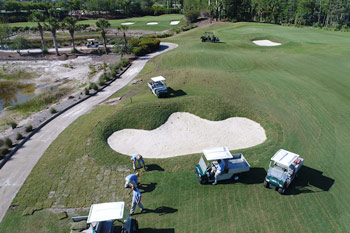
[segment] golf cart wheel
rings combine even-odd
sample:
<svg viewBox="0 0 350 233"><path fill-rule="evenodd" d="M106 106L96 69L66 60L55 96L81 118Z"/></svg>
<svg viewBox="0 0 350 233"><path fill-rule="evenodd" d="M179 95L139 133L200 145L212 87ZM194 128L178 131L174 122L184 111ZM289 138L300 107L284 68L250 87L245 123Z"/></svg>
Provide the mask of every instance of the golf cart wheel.
<svg viewBox="0 0 350 233"><path fill-rule="evenodd" d="M269 188L269 181L268 183L265 179L264 184L265 189L266 188Z"/></svg>
<svg viewBox="0 0 350 233"><path fill-rule="evenodd" d="M278 191L280 194L284 194L285 190L285 188L281 187L280 188L279 186Z"/></svg>
<svg viewBox="0 0 350 233"><path fill-rule="evenodd" d="M207 184L208 180L203 177L201 177L200 180L200 184Z"/></svg>

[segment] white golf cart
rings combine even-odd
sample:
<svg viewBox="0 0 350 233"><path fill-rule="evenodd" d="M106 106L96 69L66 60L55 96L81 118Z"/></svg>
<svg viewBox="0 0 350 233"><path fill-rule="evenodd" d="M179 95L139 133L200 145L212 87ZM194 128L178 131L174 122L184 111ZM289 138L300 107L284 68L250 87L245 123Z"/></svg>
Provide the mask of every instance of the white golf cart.
<svg viewBox="0 0 350 233"><path fill-rule="evenodd" d="M166 96L168 93L168 88L165 82L165 78L162 76L159 76L151 78L152 82L149 82L148 85L152 93L158 97L158 98L162 96Z"/></svg>
<svg viewBox="0 0 350 233"><path fill-rule="evenodd" d="M87 39L86 47L89 48L98 48L99 46L99 44L98 39Z"/></svg>
<svg viewBox="0 0 350 233"><path fill-rule="evenodd" d="M223 172L218 176L218 181L231 179L238 179L238 177L236 178L235 175L241 173L250 171L250 165L242 154L231 154L227 147L219 147L215 148L207 149L203 150L203 154L198 163L195 167L195 173L199 179L200 184L205 184L209 182L215 182L214 175L215 165L218 159L224 162L225 168Z"/></svg>
<svg viewBox="0 0 350 233"><path fill-rule="evenodd" d="M134 219L132 219L125 209L125 202L110 202L108 203L93 204L90 209L89 216L75 217L72 218L74 222L85 220L87 220L87 223L90 224L88 229L87 229L82 232L89 233L109 233L113 232L113 222L116 220L121 223L122 227L120 233L136 233L138 230L138 222Z"/></svg>
<svg viewBox="0 0 350 233"><path fill-rule="evenodd" d="M276 152L274 156L272 157L270 162L268 171L264 181L264 186L267 188L271 188L277 190L281 194L285 193L286 190L297 175L305 160L297 154L281 149Z"/></svg>

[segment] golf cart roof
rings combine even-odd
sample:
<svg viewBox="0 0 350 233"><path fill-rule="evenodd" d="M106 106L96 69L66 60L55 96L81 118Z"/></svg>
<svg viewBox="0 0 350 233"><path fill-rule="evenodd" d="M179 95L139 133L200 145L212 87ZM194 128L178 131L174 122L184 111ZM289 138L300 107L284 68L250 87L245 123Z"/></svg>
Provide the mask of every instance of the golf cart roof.
<svg viewBox="0 0 350 233"><path fill-rule="evenodd" d="M282 165L288 167L298 158L299 158L299 155L296 154L285 150L283 149L278 150L275 154L271 159L272 161L277 162L277 163Z"/></svg>
<svg viewBox="0 0 350 233"><path fill-rule="evenodd" d="M152 81L156 82L161 81L165 81L165 78L162 76L159 76L151 78Z"/></svg>
<svg viewBox="0 0 350 233"><path fill-rule="evenodd" d="M204 155L208 161L211 161L221 159L229 159L233 158L233 157L227 147L215 147L217 148L204 149L203 152Z"/></svg>
<svg viewBox="0 0 350 233"><path fill-rule="evenodd" d="M124 208L125 203L123 202L108 202L110 203L105 203L95 204L91 205L91 206L88 218L87 223L98 222L112 220L121 219L123 218Z"/></svg>

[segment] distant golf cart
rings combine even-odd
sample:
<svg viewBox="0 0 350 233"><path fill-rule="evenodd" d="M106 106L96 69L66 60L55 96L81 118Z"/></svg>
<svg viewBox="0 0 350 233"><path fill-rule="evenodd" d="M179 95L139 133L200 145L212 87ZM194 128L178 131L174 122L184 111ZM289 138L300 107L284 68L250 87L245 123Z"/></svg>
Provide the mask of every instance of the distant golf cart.
<svg viewBox="0 0 350 233"><path fill-rule="evenodd" d="M97 48L99 47L99 43L97 39L87 39L86 47L89 48Z"/></svg>
<svg viewBox="0 0 350 233"><path fill-rule="evenodd" d="M125 209L125 202L110 202L108 203L93 204L90 209L89 216L74 217L72 218L74 222L83 221L81 220L86 220L89 225L89 228L81 232L90 233L109 233L113 232L113 222L116 220L122 224L120 233L134 233L138 232L138 222L134 219L132 219Z"/></svg>
<svg viewBox="0 0 350 233"><path fill-rule="evenodd" d="M205 184L210 182L214 182L214 175L211 171L213 170L215 162L220 159L224 162L225 166L225 170L218 177L218 181L231 179L238 179L238 177L236 178L235 175L241 173L250 171L250 165L242 154L231 154L227 147L218 147L216 148L207 149L203 150L203 154L198 163L195 167L195 173L198 178L201 184Z"/></svg>
<svg viewBox="0 0 350 233"><path fill-rule="evenodd" d="M299 171L303 164L304 160L303 158L296 154L282 149L280 149L271 159L268 171L264 181L264 187L273 189L277 190L281 194L285 193L286 190L297 175Z"/></svg>
<svg viewBox="0 0 350 233"><path fill-rule="evenodd" d="M218 42L220 41L219 37L214 37L216 36L212 33L214 32L205 32L203 36L201 36L201 41L204 42Z"/></svg>
<svg viewBox="0 0 350 233"><path fill-rule="evenodd" d="M162 96L167 96L169 92L168 88L165 82L165 78L162 76L159 76L151 78L152 82L149 82L148 85L152 93L158 97L158 98Z"/></svg>

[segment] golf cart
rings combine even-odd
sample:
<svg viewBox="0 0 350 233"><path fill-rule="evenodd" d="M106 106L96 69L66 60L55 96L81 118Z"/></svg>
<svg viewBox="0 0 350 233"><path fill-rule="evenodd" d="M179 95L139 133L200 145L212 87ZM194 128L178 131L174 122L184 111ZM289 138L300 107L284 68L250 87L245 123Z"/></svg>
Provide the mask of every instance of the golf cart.
<svg viewBox="0 0 350 233"><path fill-rule="evenodd" d="M204 184L215 181L213 170L215 170L215 163L219 159L224 162L225 168L223 172L218 176L218 181L222 180L233 179L237 180L239 178L234 175L241 173L250 171L250 165L242 154L231 154L227 147L218 147L216 148L207 149L203 150L203 154L198 163L195 167L195 173L199 179L200 184Z"/></svg>
<svg viewBox="0 0 350 233"><path fill-rule="evenodd" d="M105 203L95 204L91 205L89 216L85 216L75 217L72 218L74 222L82 221L86 219L89 226L89 228L81 232L90 233L109 233L113 232L113 222L116 220L121 223L122 227L120 233L134 233L138 232L138 222L134 219L132 219L125 209L125 202L111 202Z"/></svg>
<svg viewBox="0 0 350 233"><path fill-rule="evenodd" d="M201 41L204 42L218 42L220 41L219 37L214 37L216 36L212 33L214 32L205 32L203 36L201 36Z"/></svg>
<svg viewBox="0 0 350 233"><path fill-rule="evenodd" d="M281 194L285 193L286 190L297 175L299 171L303 164L304 160L303 158L296 154L282 149L280 149L271 159L268 171L264 181L264 187L273 189L277 190Z"/></svg>
<svg viewBox="0 0 350 233"><path fill-rule="evenodd" d="M99 43L97 39L87 39L86 47L89 48L97 48L99 47Z"/></svg>
<svg viewBox="0 0 350 233"><path fill-rule="evenodd" d="M165 78L162 76L159 76L151 78L152 82L149 82L148 85L152 93L158 97L158 98L162 96L166 96L168 94L168 90L167 86L165 82Z"/></svg>

